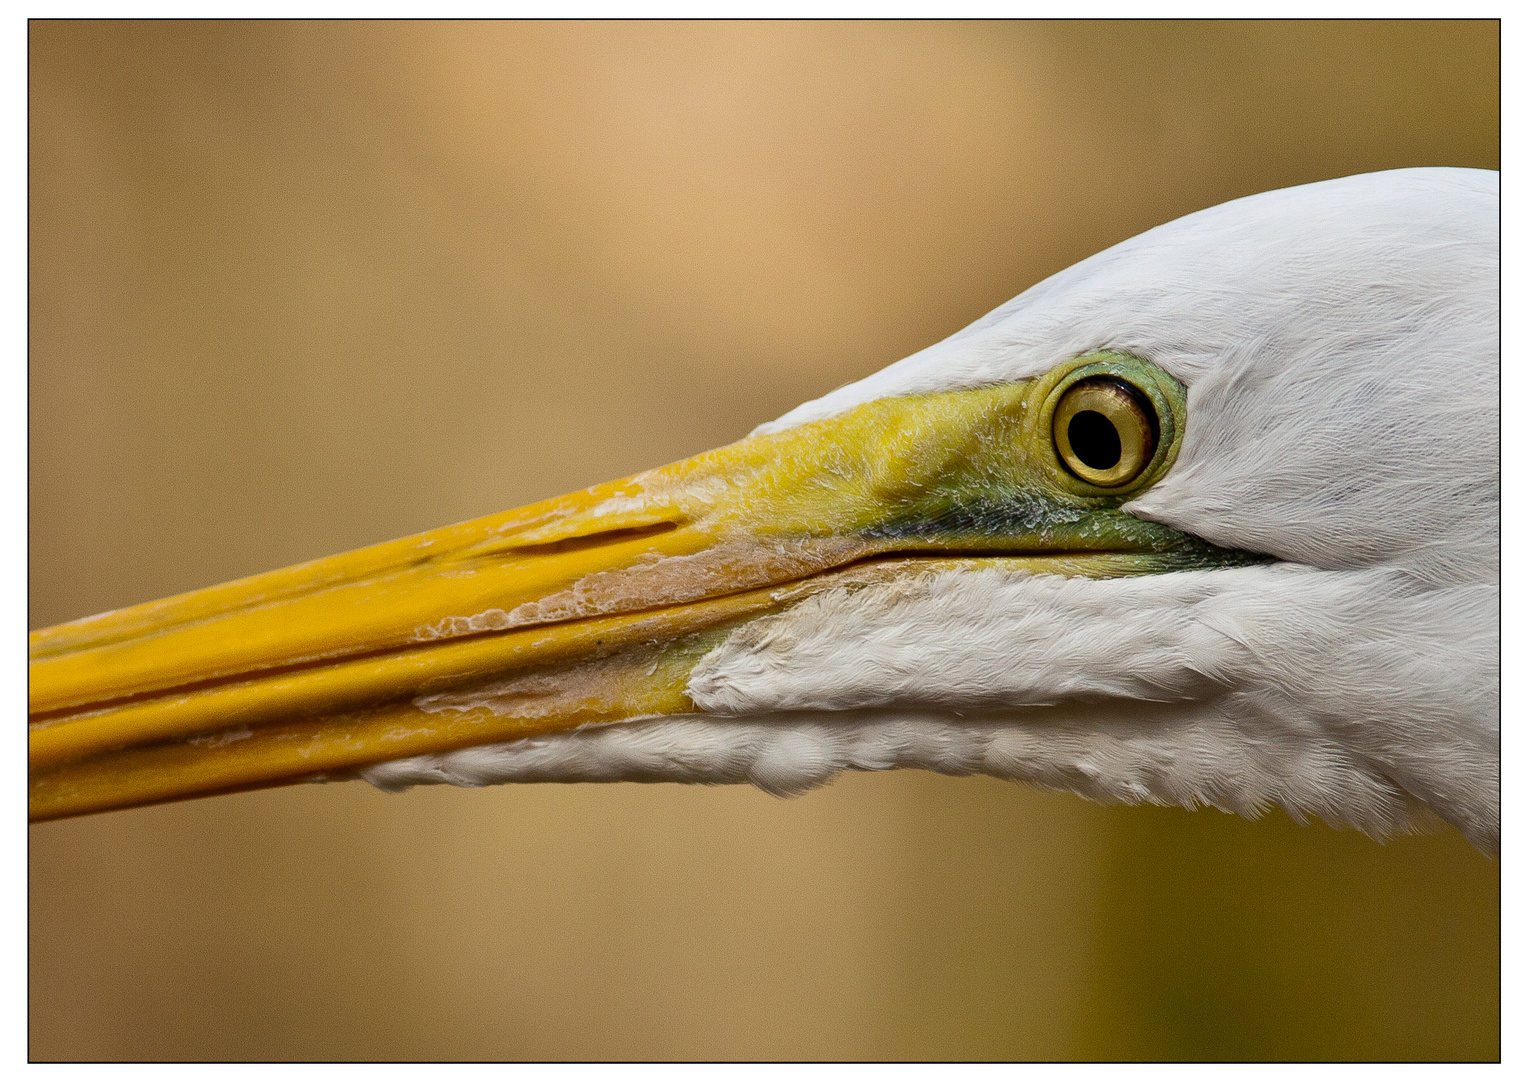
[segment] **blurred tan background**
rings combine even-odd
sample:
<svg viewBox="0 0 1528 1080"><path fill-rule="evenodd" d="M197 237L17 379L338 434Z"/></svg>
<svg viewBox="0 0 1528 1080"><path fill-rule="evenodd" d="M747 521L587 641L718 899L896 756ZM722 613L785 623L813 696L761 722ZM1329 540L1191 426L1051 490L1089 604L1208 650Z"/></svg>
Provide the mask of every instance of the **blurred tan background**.
<svg viewBox="0 0 1528 1080"><path fill-rule="evenodd" d="M1147 227L1239 195L1345 174L1410 165L1498 166L1499 29L1495 23L384 24L32 22L30 29L30 613L36 627L465 519L693 454L934 341L1054 271ZM264 792L44 825L30 830L30 1036L34 1058L1495 1057L1499 1044L1499 868L1451 833L1380 844L1321 826L1151 808L1113 808L991 781L897 774L852 776L803 799L665 785L426 790L390 797L358 783Z"/></svg>

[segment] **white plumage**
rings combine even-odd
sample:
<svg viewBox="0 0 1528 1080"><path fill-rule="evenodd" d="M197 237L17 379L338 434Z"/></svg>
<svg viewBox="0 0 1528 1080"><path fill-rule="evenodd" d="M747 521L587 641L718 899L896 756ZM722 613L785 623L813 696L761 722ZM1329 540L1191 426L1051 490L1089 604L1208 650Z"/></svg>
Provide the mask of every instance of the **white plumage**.
<svg viewBox="0 0 1528 1080"><path fill-rule="evenodd" d="M843 769L914 767L1024 779L1106 800L1213 806L1251 816L1273 805L1384 836L1441 816L1489 851L1499 838L1498 182L1496 173L1428 168L1354 177L1237 200L1152 230L1051 277L947 340L763 426L762 432L834 415L868 400L1029 379L1074 356L1106 348L1150 359L1188 386L1188 423L1177 464L1126 511L1218 544L1273 556L1269 565L1092 581L992 570L923 575L901 582L825 593L740 629L696 667L688 689L699 715L645 719L376 765L361 774L381 787L544 779L750 781L777 793L803 790Z"/></svg>

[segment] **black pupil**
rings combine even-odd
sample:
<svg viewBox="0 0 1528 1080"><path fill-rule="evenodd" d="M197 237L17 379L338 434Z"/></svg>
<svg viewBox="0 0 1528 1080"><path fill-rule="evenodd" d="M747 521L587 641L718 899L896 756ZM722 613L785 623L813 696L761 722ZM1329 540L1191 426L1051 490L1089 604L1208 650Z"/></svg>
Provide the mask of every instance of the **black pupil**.
<svg viewBox="0 0 1528 1080"><path fill-rule="evenodd" d="M1121 457L1121 441L1115 426L1102 414L1096 411L1089 410L1077 413L1069 422L1067 432L1072 451L1081 462L1090 468L1101 471L1110 469L1117 465Z"/></svg>

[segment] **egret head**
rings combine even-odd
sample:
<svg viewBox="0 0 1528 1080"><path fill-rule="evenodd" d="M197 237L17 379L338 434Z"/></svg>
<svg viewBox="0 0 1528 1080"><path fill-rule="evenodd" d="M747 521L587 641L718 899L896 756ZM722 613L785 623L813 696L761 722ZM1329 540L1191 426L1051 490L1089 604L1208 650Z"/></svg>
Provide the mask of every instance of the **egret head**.
<svg viewBox="0 0 1528 1080"><path fill-rule="evenodd" d="M1215 806L1251 816L1272 806L1385 835L1441 816L1488 850L1499 836L1497 174L1440 168L1360 176L1242 199L1157 228L1051 277L952 337L705 455L530 507L32 634L32 813L52 817L302 780L363 777L381 786L545 780L750 781L777 793L808 789L843 769L923 768L1023 779L1105 800Z"/></svg>

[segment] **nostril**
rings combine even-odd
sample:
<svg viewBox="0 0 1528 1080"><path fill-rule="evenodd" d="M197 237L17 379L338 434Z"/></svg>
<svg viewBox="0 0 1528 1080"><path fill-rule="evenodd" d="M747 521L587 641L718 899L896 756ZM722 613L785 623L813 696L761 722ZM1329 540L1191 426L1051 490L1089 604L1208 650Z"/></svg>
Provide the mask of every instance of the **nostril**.
<svg viewBox="0 0 1528 1080"><path fill-rule="evenodd" d="M577 535L537 544L516 545L508 544L502 547L495 547L491 552L473 551L473 555L508 555L516 557L557 554L591 549L658 536L671 532L678 528L679 522L665 521L643 526L602 530L584 535Z"/></svg>

